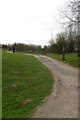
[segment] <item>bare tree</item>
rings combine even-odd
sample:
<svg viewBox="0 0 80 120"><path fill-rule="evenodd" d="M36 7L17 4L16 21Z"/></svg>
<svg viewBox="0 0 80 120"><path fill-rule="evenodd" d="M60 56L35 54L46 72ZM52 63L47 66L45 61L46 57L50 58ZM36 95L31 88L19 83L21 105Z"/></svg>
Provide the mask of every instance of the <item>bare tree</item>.
<svg viewBox="0 0 80 120"><path fill-rule="evenodd" d="M71 23L74 27L75 26L77 25L79 28L80 20L80 0L70 0L70 1L66 3L65 7L61 8L61 15L64 19L64 20L67 24L68 22L70 26Z"/></svg>
<svg viewBox="0 0 80 120"><path fill-rule="evenodd" d="M61 15L63 20L63 24L67 26L66 29L70 30L69 29L71 26L72 28L71 32L75 32L76 36L76 41L78 41L78 56L80 56L79 53L80 55L80 0L70 0L66 3L65 7L61 8Z"/></svg>

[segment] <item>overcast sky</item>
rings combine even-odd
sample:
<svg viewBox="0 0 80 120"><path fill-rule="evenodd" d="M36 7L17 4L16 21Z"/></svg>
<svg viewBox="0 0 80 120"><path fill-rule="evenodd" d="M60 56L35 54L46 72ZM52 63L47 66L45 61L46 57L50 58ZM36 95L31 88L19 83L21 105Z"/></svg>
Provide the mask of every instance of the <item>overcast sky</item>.
<svg viewBox="0 0 80 120"><path fill-rule="evenodd" d="M60 28L58 23L57 20L59 20L58 15L58 9L64 4L66 0L0 0L0 43L12 43L17 42L29 44L35 44L39 45L39 44L43 46L43 45L48 44L48 42L51 38L51 33L52 35L53 33L53 37L59 32L61 28ZM52 33L51 32L52 30Z"/></svg>

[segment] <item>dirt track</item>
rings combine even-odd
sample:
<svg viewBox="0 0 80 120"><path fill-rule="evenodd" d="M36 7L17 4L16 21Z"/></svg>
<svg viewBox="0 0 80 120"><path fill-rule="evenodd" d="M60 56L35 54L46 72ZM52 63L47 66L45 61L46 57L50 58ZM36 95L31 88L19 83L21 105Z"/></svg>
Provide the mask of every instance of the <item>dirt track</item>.
<svg viewBox="0 0 80 120"><path fill-rule="evenodd" d="M44 103L39 107L37 109L33 115L32 114L32 118L78 118L78 69L65 64L63 64L63 63L48 57L42 56L36 56L35 54L35 57L48 67L51 71L55 79L54 88L52 92L52 94L45 98Z"/></svg>

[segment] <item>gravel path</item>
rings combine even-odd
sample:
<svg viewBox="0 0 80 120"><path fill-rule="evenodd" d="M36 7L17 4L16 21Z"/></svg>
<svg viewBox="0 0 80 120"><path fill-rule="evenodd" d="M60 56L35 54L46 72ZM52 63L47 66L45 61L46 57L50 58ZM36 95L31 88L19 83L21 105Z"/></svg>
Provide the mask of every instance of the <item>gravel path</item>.
<svg viewBox="0 0 80 120"><path fill-rule="evenodd" d="M43 56L39 56L35 55L35 57L48 67L51 71L53 76L54 76L55 81L54 86L54 90L53 88L52 94L45 98L44 102L41 106L40 105L32 116L32 118L78 118L78 69L70 66L68 65L51 58Z"/></svg>

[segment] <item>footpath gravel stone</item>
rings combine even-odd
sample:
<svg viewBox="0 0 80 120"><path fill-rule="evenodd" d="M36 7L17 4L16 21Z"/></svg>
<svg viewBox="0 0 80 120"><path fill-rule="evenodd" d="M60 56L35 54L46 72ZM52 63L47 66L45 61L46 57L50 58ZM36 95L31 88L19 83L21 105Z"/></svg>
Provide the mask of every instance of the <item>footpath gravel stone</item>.
<svg viewBox="0 0 80 120"><path fill-rule="evenodd" d="M44 103L39 107L37 109L33 115L32 114L32 118L78 118L78 88L79 90L78 83L78 68L75 68L61 62L51 58L45 56L41 56L33 55L39 60L46 66L50 69L55 80L54 86L53 89L52 94L45 98Z"/></svg>

